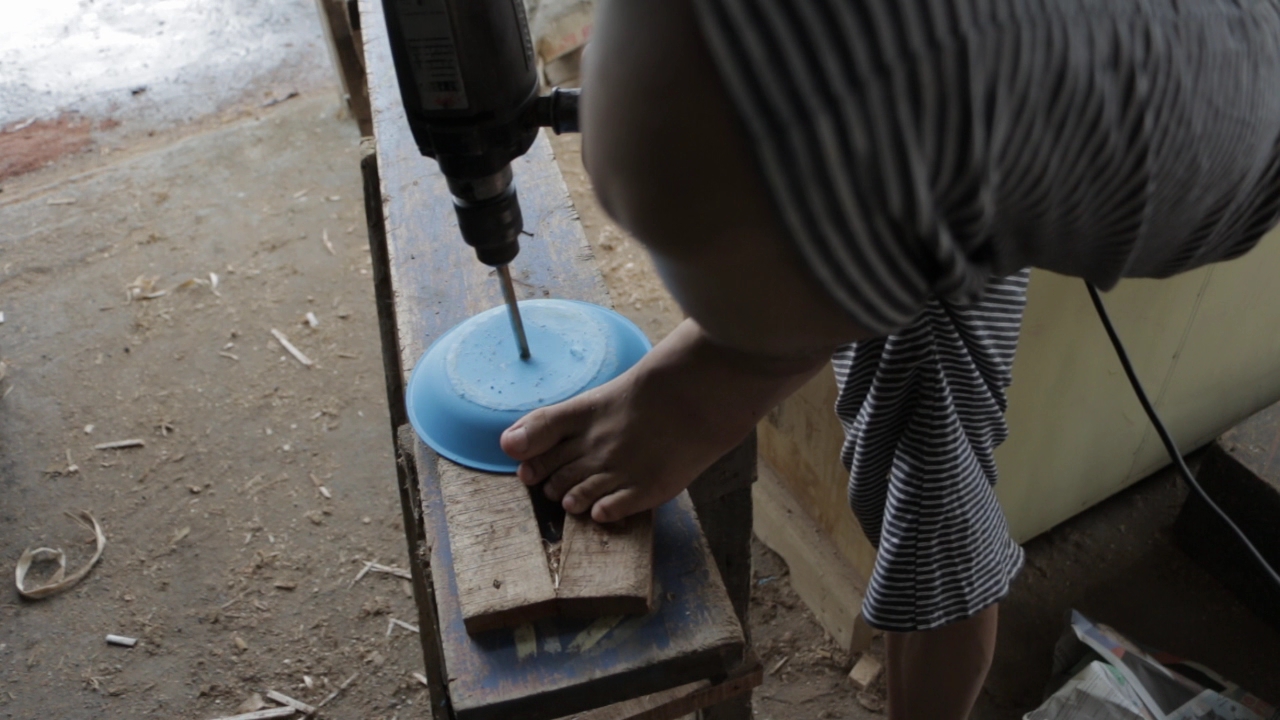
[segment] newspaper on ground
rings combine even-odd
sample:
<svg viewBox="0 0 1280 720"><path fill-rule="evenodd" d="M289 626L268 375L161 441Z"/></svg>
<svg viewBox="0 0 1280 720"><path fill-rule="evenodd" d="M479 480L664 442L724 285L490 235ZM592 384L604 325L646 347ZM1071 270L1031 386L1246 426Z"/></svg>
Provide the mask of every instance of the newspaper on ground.
<svg viewBox="0 0 1280 720"><path fill-rule="evenodd" d="M1174 656L1140 647L1115 630L1073 611L1070 626L1055 651L1055 678L1070 678L1038 709L1024 716L1024 720L1248 720L1280 720L1280 711L1205 667Z"/></svg>

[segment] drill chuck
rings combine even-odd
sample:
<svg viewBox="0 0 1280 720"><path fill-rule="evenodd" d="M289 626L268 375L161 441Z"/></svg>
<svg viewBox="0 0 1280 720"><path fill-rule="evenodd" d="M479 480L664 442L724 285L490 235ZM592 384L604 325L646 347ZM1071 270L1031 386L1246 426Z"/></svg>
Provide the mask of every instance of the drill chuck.
<svg viewBox="0 0 1280 720"><path fill-rule="evenodd" d="M509 164L497 173L477 178L447 178L452 194L460 232L465 242L474 248L481 263L494 267L510 263L519 253L519 236L523 228L523 219Z"/></svg>
<svg viewBox="0 0 1280 720"><path fill-rule="evenodd" d="M513 185L501 196L477 203L469 203L455 197L454 202L460 230L464 240L475 249L478 261L493 267L510 263L519 253L518 237L523 227L521 213L515 189Z"/></svg>

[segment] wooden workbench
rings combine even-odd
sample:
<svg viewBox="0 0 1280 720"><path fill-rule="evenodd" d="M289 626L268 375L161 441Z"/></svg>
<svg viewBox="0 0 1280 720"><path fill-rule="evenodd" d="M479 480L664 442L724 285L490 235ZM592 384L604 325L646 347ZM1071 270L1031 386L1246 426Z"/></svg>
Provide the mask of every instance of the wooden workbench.
<svg viewBox="0 0 1280 720"><path fill-rule="evenodd" d="M711 468L685 494L657 510L654 525L655 611L643 617L589 621L551 620L520 628L468 635L463 625L438 480L445 461L419 441L407 424L403 391L413 365L433 339L467 317L501 303L497 280L460 239L450 197L435 162L419 155L405 120L387 43L380 1L362 0L360 18L375 143L363 160L366 205L392 427L395 434L401 497L434 720L551 719L604 707L581 718L667 718L715 703L703 716L720 720L747 720L750 716L750 688L760 682L759 666L749 651L744 630L750 585L751 484L756 476L754 436ZM553 297L610 303L546 138L540 137L530 152L513 164L528 234L512 270L523 298Z"/></svg>

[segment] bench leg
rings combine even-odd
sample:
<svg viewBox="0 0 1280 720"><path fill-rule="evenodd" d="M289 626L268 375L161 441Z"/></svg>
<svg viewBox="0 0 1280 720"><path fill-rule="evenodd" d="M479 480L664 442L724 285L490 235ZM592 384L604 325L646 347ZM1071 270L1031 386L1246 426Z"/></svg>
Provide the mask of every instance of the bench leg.
<svg viewBox="0 0 1280 720"><path fill-rule="evenodd" d="M756 439L754 432L749 438L710 468L689 489L706 538L750 648L749 610L751 585L752 484L756 478ZM751 696L749 692L702 711L704 720L749 720L752 716Z"/></svg>

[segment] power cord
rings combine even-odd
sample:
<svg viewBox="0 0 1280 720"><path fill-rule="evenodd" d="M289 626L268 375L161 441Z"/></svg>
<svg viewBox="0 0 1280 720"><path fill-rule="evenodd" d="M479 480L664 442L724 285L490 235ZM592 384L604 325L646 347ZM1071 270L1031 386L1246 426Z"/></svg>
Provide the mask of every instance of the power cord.
<svg viewBox="0 0 1280 720"><path fill-rule="evenodd" d="M1162 422L1138 378L1126 351L1111 321L1097 289L1093 284L1085 281L1090 297L1131 384L1139 400L1158 433L1169 455L1183 478L1197 495L1221 518L1249 552L1275 585L1280 588L1280 574L1269 563L1241 529L1209 496L1192 474L1174 440Z"/></svg>

